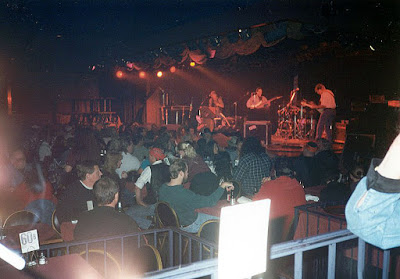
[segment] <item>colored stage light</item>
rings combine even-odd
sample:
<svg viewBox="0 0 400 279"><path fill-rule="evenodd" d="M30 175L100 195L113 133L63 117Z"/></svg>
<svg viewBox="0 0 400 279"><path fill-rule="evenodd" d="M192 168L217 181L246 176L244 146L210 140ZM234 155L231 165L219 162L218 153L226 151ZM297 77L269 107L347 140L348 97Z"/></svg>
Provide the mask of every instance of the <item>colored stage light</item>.
<svg viewBox="0 0 400 279"><path fill-rule="evenodd" d="M117 71L116 73L116 77L121 78L123 77L123 72L121 71Z"/></svg>
<svg viewBox="0 0 400 279"><path fill-rule="evenodd" d="M142 79L146 77L146 73L144 71L140 71L139 73L139 77L142 78Z"/></svg>
<svg viewBox="0 0 400 279"><path fill-rule="evenodd" d="M172 73L176 72L176 67L174 66L173 65L170 69L171 74Z"/></svg>
<svg viewBox="0 0 400 279"><path fill-rule="evenodd" d="M157 77L161 78L163 76L163 72L162 71L158 71L157 73Z"/></svg>
<svg viewBox="0 0 400 279"><path fill-rule="evenodd" d="M190 66L193 67L197 64L196 63L192 61L191 63L190 61Z"/></svg>

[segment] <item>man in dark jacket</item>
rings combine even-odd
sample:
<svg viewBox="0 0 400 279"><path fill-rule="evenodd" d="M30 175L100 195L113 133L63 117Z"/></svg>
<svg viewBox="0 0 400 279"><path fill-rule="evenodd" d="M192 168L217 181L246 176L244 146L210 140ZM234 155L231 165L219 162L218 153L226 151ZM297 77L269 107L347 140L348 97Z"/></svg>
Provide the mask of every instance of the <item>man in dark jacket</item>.
<svg viewBox="0 0 400 279"><path fill-rule="evenodd" d="M139 231L137 224L128 216L126 214L116 211L115 207L118 201L119 191L119 187L116 182L109 178L105 177L96 182L93 188L93 192L97 207L90 211L83 212L79 215L78 222L74 232L74 238L77 240L84 240L92 238L98 238L119 235L124 235L137 232Z"/></svg>

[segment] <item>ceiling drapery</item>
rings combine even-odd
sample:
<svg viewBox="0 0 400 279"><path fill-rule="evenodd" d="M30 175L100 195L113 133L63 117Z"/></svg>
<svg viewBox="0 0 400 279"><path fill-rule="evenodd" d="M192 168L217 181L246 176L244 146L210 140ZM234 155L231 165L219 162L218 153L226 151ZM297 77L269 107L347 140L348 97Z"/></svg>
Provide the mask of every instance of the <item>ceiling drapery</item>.
<svg viewBox="0 0 400 279"><path fill-rule="evenodd" d="M261 47L270 47L275 45L287 38L300 39L304 36L301 32L302 23L286 21L260 27L238 32L237 31L226 34L189 42L155 50L146 53L139 57L134 58L129 62L129 67L138 70L148 70L182 64L189 60L201 65L204 64L210 59L218 58L219 59L226 59L235 55L249 55L254 53Z"/></svg>

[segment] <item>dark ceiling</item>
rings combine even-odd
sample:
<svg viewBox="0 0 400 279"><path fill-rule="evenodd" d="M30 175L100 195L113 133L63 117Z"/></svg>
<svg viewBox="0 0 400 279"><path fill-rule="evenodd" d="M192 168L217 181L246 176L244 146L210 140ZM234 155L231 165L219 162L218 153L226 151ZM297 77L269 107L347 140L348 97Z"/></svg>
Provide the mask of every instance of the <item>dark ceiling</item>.
<svg viewBox="0 0 400 279"><path fill-rule="evenodd" d="M219 35L260 24L288 20L298 21L311 26L312 33L322 40L341 38L346 44L352 44L359 40L369 41L377 47L388 42L397 44L399 39L399 10L395 1L382 1L308 0L301 1L279 0L264 1L254 0L218 0L210 1L192 0L188 1L174 0L162 1L96 0L2 0L0 6L0 63L13 63L19 65L27 65L38 71L46 71L62 64L65 71L80 71L87 70L88 66L100 63L107 66L114 66L120 58L131 59L148 51L162 47L182 43L201 38Z"/></svg>

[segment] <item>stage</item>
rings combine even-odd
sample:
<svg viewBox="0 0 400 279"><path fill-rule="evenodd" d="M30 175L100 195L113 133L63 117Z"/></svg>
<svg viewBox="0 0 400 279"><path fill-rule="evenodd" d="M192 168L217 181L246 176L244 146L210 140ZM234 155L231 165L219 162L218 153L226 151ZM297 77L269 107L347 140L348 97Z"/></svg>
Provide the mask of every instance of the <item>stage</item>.
<svg viewBox="0 0 400 279"><path fill-rule="evenodd" d="M269 154L277 156L292 157L296 157L301 155L303 150L303 146L311 139L286 139L275 134L271 136L271 141L266 148ZM333 150L336 154L341 154L343 150L344 144L345 143L335 142L331 145Z"/></svg>

